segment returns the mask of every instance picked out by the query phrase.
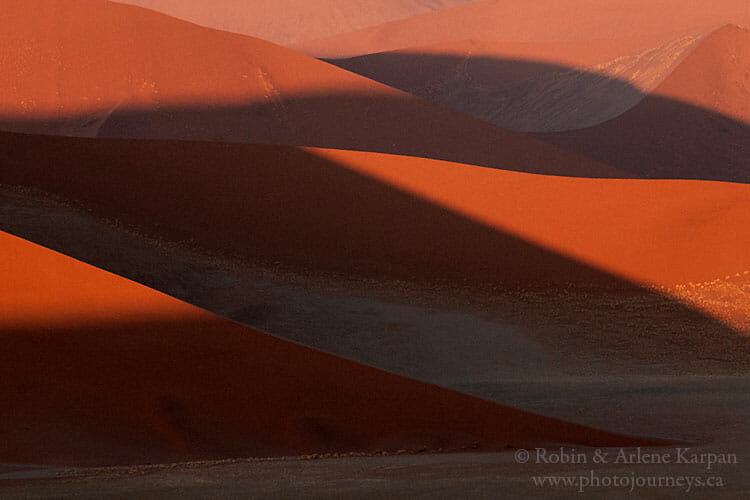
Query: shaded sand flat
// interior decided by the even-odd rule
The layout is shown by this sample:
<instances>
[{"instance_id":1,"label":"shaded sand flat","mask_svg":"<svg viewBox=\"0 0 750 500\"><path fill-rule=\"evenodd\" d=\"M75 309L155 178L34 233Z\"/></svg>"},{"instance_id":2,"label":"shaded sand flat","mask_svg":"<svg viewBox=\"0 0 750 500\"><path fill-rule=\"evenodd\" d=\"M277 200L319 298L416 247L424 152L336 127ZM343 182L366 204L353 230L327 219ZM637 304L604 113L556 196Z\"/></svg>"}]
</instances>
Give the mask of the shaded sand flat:
<instances>
[{"instance_id":1,"label":"shaded sand flat","mask_svg":"<svg viewBox=\"0 0 750 500\"><path fill-rule=\"evenodd\" d=\"M293 44L355 30L393 20L406 18L427 12L436 11L467 3L473 0L382 0L375 2L360 0L214 0L208 2L201 0L115 0L119 3L141 6L207 27L253 36L283 45Z\"/></svg>"},{"instance_id":2,"label":"shaded sand flat","mask_svg":"<svg viewBox=\"0 0 750 500\"><path fill-rule=\"evenodd\" d=\"M697 0L545 0L530 2L523 0L484 0L442 11L425 14L323 39L302 43L295 48L317 57L330 58L349 57L464 40L516 42L560 42L656 36L669 33L678 37L709 32L728 23L750 25L750 10L745 0L721 0L709 3Z\"/></svg>"},{"instance_id":3,"label":"shaded sand flat","mask_svg":"<svg viewBox=\"0 0 750 500\"><path fill-rule=\"evenodd\" d=\"M536 44L466 41L330 61L338 66L407 92L512 130L528 132L545 132L583 128L611 119L637 104L649 92L657 86L695 45L701 37L697 34L664 41L651 38Z\"/></svg>"},{"instance_id":4,"label":"shaded sand flat","mask_svg":"<svg viewBox=\"0 0 750 500\"><path fill-rule=\"evenodd\" d=\"M435 158L533 172L588 176L623 177L625 173L531 138L442 107L285 48L258 39L199 27L146 9L102 1L32 0L4 5L0 43L4 48L0 61L5 69L0 76L0 129L61 135L175 139L288 144L374 151Z\"/></svg>"},{"instance_id":5,"label":"shaded sand flat","mask_svg":"<svg viewBox=\"0 0 750 500\"><path fill-rule=\"evenodd\" d=\"M595 498L630 499L634 497L683 498L690 496L723 499L745 499L750 484L741 461L749 450L744 434L732 444L724 442L703 446L693 445L690 451L697 453L737 453L738 464L714 466L710 472L700 465L650 464L628 465L587 463L583 465L515 464L512 454L480 453L352 457L305 460L195 462L134 467L50 470L37 468L28 472L24 479L0 479L0 493L8 499L67 495L77 498L92 498L132 496L136 491L140 499L202 499L207 497L296 499L302 494L307 498L353 497L366 499L439 497L495 499L499 496L538 499L559 498L568 499ZM599 476L697 476L702 478L720 476L724 486L711 488L641 488L631 491L628 487L610 488L587 488L582 494L574 487L541 488L534 484L532 476L545 475L580 476L594 471ZM664 453L665 448L642 448L641 454ZM663 407L668 394L662 394L655 408ZM739 392L738 396L746 398L746 392Z\"/></svg>"},{"instance_id":6,"label":"shaded sand flat","mask_svg":"<svg viewBox=\"0 0 750 500\"><path fill-rule=\"evenodd\" d=\"M566 442L592 446L643 445L657 441L624 437L541 417L382 372L272 337L216 316L145 287L5 233L0 233L1 266L0 333L5 348L0 353L0 436L0 461L11 463L108 465L192 459L387 450L490 449ZM86 312L78 311L82 301L88 305ZM163 318L152 312L164 308ZM106 311L108 321L96 317Z\"/></svg>"},{"instance_id":7,"label":"shaded sand flat","mask_svg":"<svg viewBox=\"0 0 750 500\"><path fill-rule=\"evenodd\" d=\"M654 177L703 178L718 174L718 178L750 183L750 74L747 69L750 62L750 31L736 26L725 26L708 37L648 96L636 106L620 116L597 126L581 130L538 135L550 142L618 167L639 176ZM687 105L678 106L677 101Z\"/></svg>"}]
</instances>

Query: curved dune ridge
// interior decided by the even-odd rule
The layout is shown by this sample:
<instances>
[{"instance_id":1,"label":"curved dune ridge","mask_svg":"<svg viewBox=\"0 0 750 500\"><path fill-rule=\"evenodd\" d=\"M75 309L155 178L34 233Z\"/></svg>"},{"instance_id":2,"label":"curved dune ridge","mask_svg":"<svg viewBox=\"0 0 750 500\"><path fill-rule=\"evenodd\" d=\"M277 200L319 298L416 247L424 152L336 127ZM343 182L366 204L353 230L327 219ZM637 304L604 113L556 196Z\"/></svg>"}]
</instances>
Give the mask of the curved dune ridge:
<instances>
[{"instance_id":1,"label":"curved dune ridge","mask_svg":"<svg viewBox=\"0 0 750 500\"><path fill-rule=\"evenodd\" d=\"M585 129L538 136L555 144L587 155L627 171L636 176L715 179L750 182L750 74L747 69L750 62L750 30L730 25L717 30L701 42L654 91L636 106L622 115L600 125Z\"/></svg>"},{"instance_id":2,"label":"curved dune ridge","mask_svg":"<svg viewBox=\"0 0 750 500\"><path fill-rule=\"evenodd\" d=\"M650 36L670 33L672 38L709 32L725 24L750 25L750 8L745 0L719 0L709 3L697 0L539 0L532 2L524 0L483 0L437 12L425 14L297 45L297 49L317 57L330 58L343 58L469 39L488 41L540 42L557 42Z\"/></svg>"},{"instance_id":3,"label":"curved dune ridge","mask_svg":"<svg viewBox=\"0 0 750 500\"><path fill-rule=\"evenodd\" d=\"M0 127L16 131L67 135L275 143L385 152L428 157L517 170L587 176L621 177L627 174L531 138L505 130L469 116L449 110L295 52L257 39L203 28L141 8L99 1L37 0L38 6L14 3L6 9L0 39L4 47L0 80Z\"/></svg>"},{"instance_id":4,"label":"curved dune ridge","mask_svg":"<svg viewBox=\"0 0 750 500\"><path fill-rule=\"evenodd\" d=\"M391 86L512 130L527 132L550 132L588 127L615 117L638 103L645 95L659 84L699 40L699 36L685 36L677 39L645 46L644 38L632 39L540 44L466 41L330 61L338 66Z\"/></svg>"},{"instance_id":5,"label":"curved dune ridge","mask_svg":"<svg viewBox=\"0 0 750 500\"><path fill-rule=\"evenodd\" d=\"M541 285L568 283L625 286L611 275L646 284L665 286L712 279L750 269L746 248L750 245L750 186L712 182L584 179L524 174L424 159L371 153L254 145L155 141L98 140L2 134L0 182L37 188L84 204L103 216L140 227L159 237L192 242L204 248L266 264L281 263L303 269L417 281L447 280L455 283Z\"/></svg>"},{"instance_id":6,"label":"curved dune ridge","mask_svg":"<svg viewBox=\"0 0 750 500\"><path fill-rule=\"evenodd\" d=\"M473 0L380 0L376 2L361 0L214 0L209 2L202 0L115 0L119 3L136 5L157 11L207 27L253 36L283 45L287 45L347 32L432 11L436 11L467 3Z\"/></svg>"},{"instance_id":7,"label":"curved dune ridge","mask_svg":"<svg viewBox=\"0 0 750 500\"><path fill-rule=\"evenodd\" d=\"M524 412L393 375L266 335L181 302L140 285L0 231L0 337L4 346L0 353L0 462L70 465L104 465L231 457L261 457L315 453L478 449L497 450L515 446L540 446L557 443L597 446L631 446L660 444L659 440L624 437Z\"/></svg>"}]
</instances>

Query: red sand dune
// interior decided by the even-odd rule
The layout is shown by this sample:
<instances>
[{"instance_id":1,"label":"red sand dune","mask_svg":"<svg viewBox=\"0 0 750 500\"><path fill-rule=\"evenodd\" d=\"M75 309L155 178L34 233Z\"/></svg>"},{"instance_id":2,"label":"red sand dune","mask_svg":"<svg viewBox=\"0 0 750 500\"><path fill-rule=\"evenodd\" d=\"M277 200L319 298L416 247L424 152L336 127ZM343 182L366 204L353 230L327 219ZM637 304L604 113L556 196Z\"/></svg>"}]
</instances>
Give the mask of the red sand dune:
<instances>
[{"instance_id":1,"label":"red sand dune","mask_svg":"<svg viewBox=\"0 0 750 500\"><path fill-rule=\"evenodd\" d=\"M486 41L551 42L606 39L660 35L668 33L679 36L705 33L728 23L750 25L750 7L746 0L718 0L710 3L700 0L560 0L484 0L433 13L429 13L319 40L298 44L296 48L317 57L332 58L348 57L469 39Z\"/></svg>"},{"instance_id":2,"label":"red sand dune","mask_svg":"<svg viewBox=\"0 0 750 500\"><path fill-rule=\"evenodd\" d=\"M0 74L0 121L7 130L68 135L259 142L376 151L428 157L526 171L592 176L624 176L622 172L561 150L536 139L517 134L433 104L314 59L258 39L207 29L142 8L94 0L33 0L4 4L0 40L3 70Z\"/></svg>"},{"instance_id":3,"label":"red sand dune","mask_svg":"<svg viewBox=\"0 0 750 500\"><path fill-rule=\"evenodd\" d=\"M707 37L654 91L635 107L619 117L591 128L541 136L551 142L619 167L638 175L681 178L688 177L725 179L750 182L750 74L747 69L750 64L750 31L734 26L725 26Z\"/></svg>"},{"instance_id":4,"label":"red sand dune","mask_svg":"<svg viewBox=\"0 0 750 500\"><path fill-rule=\"evenodd\" d=\"M473 0L380 0L376 2L364 0L245 0L188 0L116 0L117 3L137 5L157 11L207 27L253 36L284 45L330 36L428 12L440 10L467 3Z\"/></svg>"},{"instance_id":5,"label":"red sand dune","mask_svg":"<svg viewBox=\"0 0 750 500\"><path fill-rule=\"evenodd\" d=\"M622 286L606 272L639 282L666 286L721 277L750 269L750 186L718 182L580 179L524 174L424 159L369 153L236 144L85 139L2 134L0 182L37 188L84 203L98 214L140 227L159 237L191 242L208 249L266 264L281 263L310 270L424 281L437 280L475 284L532 284L571 283ZM580 265L557 254L568 255L586 264ZM525 241L553 250L548 252Z\"/></svg>"},{"instance_id":6,"label":"red sand dune","mask_svg":"<svg viewBox=\"0 0 750 500\"><path fill-rule=\"evenodd\" d=\"M509 446L533 446L561 443L597 446L648 445L658 441L624 437L520 411L366 367L255 331L147 288L0 231L0 412L0 462L77 465L98 465L231 457L294 455L309 453L464 448L477 444L479 449L500 450Z\"/></svg>"},{"instance_id":7,"label":"red sand dune","mask_svg":"<svg viewBox=\"0 0 750 500\"><path fill-rule=\"evenodd\" d=\"M652 94L668 98L719 113L750 125L750 57L750 30L733 25L727 25L714 32L701 43L669 76Z\"/></svg>"}]
</instances>

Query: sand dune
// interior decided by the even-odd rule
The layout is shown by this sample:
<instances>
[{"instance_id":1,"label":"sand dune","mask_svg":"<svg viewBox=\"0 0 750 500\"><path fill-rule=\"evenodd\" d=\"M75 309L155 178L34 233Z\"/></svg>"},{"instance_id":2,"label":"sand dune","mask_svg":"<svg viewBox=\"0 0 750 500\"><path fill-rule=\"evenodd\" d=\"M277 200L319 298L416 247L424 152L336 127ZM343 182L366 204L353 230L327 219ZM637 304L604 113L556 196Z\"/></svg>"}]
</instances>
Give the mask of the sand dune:
<instances>
[{"instance_id":1,"label":"sand dune","mask_svg":"<svg viewBox=\"0 0 750 500\"><path fill-rule=\"evenodd\" d=\"M631 108L660 83L699 40L699 36L686 36L651 46L643 46L644 39L633 39L540 44L496 43L466 41L331 61L336 65L375 80L509 129L527 132L561 131L592 126L612 118Z\"/></svg>"},{"instance_id":2,"label":"sand dune","mask_svg":"<svg viewBox=\"0 0 750 500\"><path fill-rule=\"evenodd\" d=\"M308 270L422 281L448 280L453 283L543 285L568 283L625 286L610 274L643 283L666 286L708 280L749 269L746 247L750 242L750 190L744 185L715 182L581 179L524 174L423 159L369 153L254 145L177 142L98 140L3 134L0 182L37 188L83 203L98 213L172 240L188 241L210 250L268 264L281 263Z\"/></svg>"},{"instance_id":3,"label":"sand dune","mask_svg":"<svg viewBox=\"0 0 750 500\"><path fill-rule=\"evenodd\" d=\"M624 176L623 172L560 150L541 141L509 132L477 119L441 107L290 50L257 39L198 27L142 8L98 1L38 0L4 6L3 28L0 34L4 69L0 78L0 124L7 130L65 135L260 142L396 153L534 172L592 176Z\"/></svg>"},{"instance_id":4,"label":"sand dune","mask_svg":"<svg viewBox=\"0 0 750 500\"><path fill-rule=\"evenodd\" d=\"M750 31L734 26L725 26L709 36L647 97L635 107L619 117L592 128L541 136L551 142L619 167L639 176L678 178L710 178L750 183L750 80L746 69L750 63Z\"/></svg>"},{"instance_id":5,"label":"sand dune","mask_svg":"<svg viewBox=\"0 0 750 500\"><path fill-rule=\"evenodd\" d=\"M750 76L747 69L750 64L750 29L744 28L734 25L726 25L710 35L670 74L669 78L655 89L654 95L671 99L716 112L744 123L750 126Z\"/></svg>"},{"instance_id":6,"label":"sand dune","mask_svg":"<svg viewBox=\"0 0 750 500\"><path fill-rule=\"evenodd\" d=\"M292 44L352 31L394 20L468 3L473 0L382 0L375 2L360 0L216 0L209 2L201 0L115 0L119 3L136 5L154 10L207 27L253 36L283 45Z\"/></svg>"},{"instance_id":7,"label":"sand dune","mask_svg":"<svg viewBox=\"0 0 750 500\"><path fill-rule=\"evenodd\" d=\"M442 11L425 14L323 39L299 44L296 48L317 57L341 58L470 39L486 41L546 42L576 41L651 36L668 33L679 36L706 33L727 23L750 25L750 8L745 0L721 0L709 3L697 0L544 0L529 2L522 0L484 0Z\"/></svg>"},{"instance_id":8,"label":"sand dune","mask_svg":"<svg viewBox=\"0 0 750 500\"><path fill-rule=\"evenodd\" d=\"M260 333L124 279L0 231L0 337L4 346L0 355L0 461L13 463L106 465L207 458L294 455L315 452L373 452L377 450L502 449L506 447L564 443L599 446L654 444L654 440L627 438L527 413L379 371Z\"/></svg>"}]
</instances>

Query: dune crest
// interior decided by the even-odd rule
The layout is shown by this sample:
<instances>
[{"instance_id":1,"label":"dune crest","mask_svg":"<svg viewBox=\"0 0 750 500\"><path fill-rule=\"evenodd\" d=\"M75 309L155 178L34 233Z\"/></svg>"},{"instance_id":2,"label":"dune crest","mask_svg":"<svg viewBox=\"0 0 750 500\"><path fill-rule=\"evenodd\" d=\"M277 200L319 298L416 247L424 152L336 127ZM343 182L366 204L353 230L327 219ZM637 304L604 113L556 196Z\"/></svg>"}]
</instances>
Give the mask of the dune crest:
<instances>
[{"instance_id":1,"label":"dune crest","mask_svg":"<svg viewBox=\"0 0 750 500\"><path fill-rule=\"evenodd\" d=\"M644 177L713 179L749 183L750 179L750 76L746 69L750 63L750 31L736 26L728 25L707 36L669 75L656 89L636 106L622 115L594 127L584 129L538 136L557 145L586 155Z\"/></svg>"},{"instance_id":2,"label":"dune crest","mask_svg":"<svg viewBox=\"0 0 750 500\"><path fill-rule=\"evenodd\" d=\"M718 29L703 40L669 76L653 91L654 95L672 99L721 114L743 122L750 127L750 74L747 69L750 65L750 29L729 24Z\"/></svg>"}]
</instances>

